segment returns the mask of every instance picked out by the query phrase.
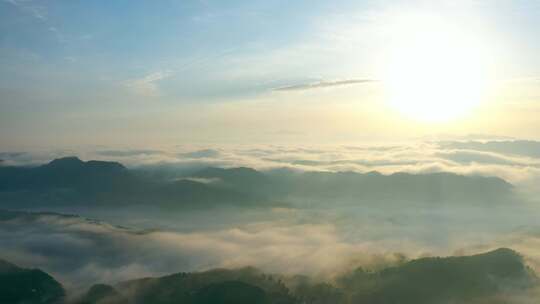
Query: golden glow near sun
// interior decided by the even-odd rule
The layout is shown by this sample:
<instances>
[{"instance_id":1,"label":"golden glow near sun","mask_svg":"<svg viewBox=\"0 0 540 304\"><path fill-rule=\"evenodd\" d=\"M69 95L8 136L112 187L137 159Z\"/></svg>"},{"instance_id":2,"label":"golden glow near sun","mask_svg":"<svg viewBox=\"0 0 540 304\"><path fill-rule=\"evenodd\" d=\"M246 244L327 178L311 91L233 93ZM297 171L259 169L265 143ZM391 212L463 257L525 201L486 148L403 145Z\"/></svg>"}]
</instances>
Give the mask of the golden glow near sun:
<instances>
[{"instance_id":1,"label":"golden glow near sun","mask_svg":"<svg viewBox=\"0 0 540 304\"><path fill-rule=\"evenodd\" d=\"M484 55L481 47L468 33L457 29L457 27L447 24L436 18L428 16L410 16L398 20L392 30L396 38L388 45L389 50L385 56L385 67L383 81L389 104L395 109L404 115L413 119L434 122L439 122L459 118L466 114L480 103L486 85L485 74Z\"/></svg>"}]
</instances>

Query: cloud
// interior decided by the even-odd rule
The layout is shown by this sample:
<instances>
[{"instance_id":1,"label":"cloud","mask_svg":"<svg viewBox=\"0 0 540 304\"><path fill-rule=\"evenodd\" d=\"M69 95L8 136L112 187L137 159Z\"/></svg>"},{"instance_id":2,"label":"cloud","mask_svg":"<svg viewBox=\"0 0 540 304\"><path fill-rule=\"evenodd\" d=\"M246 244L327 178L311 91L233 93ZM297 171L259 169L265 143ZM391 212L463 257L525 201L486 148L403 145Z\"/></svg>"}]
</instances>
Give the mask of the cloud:
<instances>
[{"instance_id":1,"label":"cloud","mask_svg":"<svg viewBox=\"0 0 540 304\"><path fill-rule=\"evenodd\" d=\"M135 94L140 95L146 97L156 97L160 95L158 84L159 81L166 79L174 75L171 71L159 71L147 75L141 78L133 79L125 81L124 85L132 90Z\"/></svg>"},{"instance_id":2,"label":"cloud","mask_svg":"<svg viewBox=\"0 0 540 304\"><path fill-rule=\"evenodd\" d=\"M441 146L447 148L467 149L483 151L489 151L510 154L522 155L531 157L540 158L540 142L528 140L502 140L498 141L457 141L441 142Z\"/></svg>"},{"instance_id":3,"label":"cloud","mask_svg":"<svg viewBox=\"0 0 540 304\"><path fill-rule=\"evenodd\" d=\"M13 153L0 154L6 165L33 165L37 163L45 163L54 158L71 155L78 155L83 159L111 160L120 162L128 166L157 171L167 170L170 178L180 177L205 167L249 167L264 171L283 168L302 171L346 171L365 172L376 171L386 174L401 172L415 173L446 172L468 175L497 176L515 185L517 190L532 193L540 192L535 183L540 180L540 160L535 152L539 142L499 141L492 144L473 142L429 142L390 143L386 145L310 145L225 145L213 144L160 147L161 153L150 153L148 148L138 147L128 149L104 148L94 151L85 149L64 151Z\"/></svg>"},{"instance_id":4,"label":"cloud","mask_svg":"<svg viewBox=\"0 0 540 304\"><path fill-rule=\"evenodd\" d=\"M26 154L23 152L0 152L0 158L16 158L24 156Z\"/></svg>"},{"instance_id":5,"label":"cloud","mask_svg":"<svg viewBox=\"0 0 540 304\"><path fill-rule=\"evenodd\" d=\"M490 212L461 205L450 207L387 208L382 204L376 208L365 208L361 205L341 206L330 200L328 205L308 210L291 208L252 210L237 208L175 213L134 208L102 211L95 208L85 210L73 209L68 212L81 213L139 229L130 229L77 217L68 217L57 215L21 216L7 220L0 215L0 237L1 257L25 266L39 267L55 275L65 283L78 284L91 284L99 281L113 283L120 280L166 274L177 271L202 270L217 267L255 266L270 272L301 273L328 275L352 265L371 265L392 261L393 253L400 252L411 258L427 254L444 255L460 250L469 254L500 247L510 247L524 254L536 269L540 269L540 239L537 228L536 205L516 201L504 206L493 206ZM497 176L513 183L518 191L524 191L529 199L538 201L540 176L537 158L525 155L525 149L515 143L497 144L497 152L489 151L485 146L461 148L430 142L418 142L409 144L332 146L254 145L215 145L160 147L161 154L142 148L121 149L113 148L82 152L72 151L1 153L7 164L33 164L41 160L48 161L58 155L84 155L84 159L116 160L140 169L167 173L167 178L185 177L187 172L210 166L228 167L245 166L273 172L284 169L298 171L377 171L387 174L398 172L420 173L435 172L450 172L467 175ZM519 227L529 227L526 233ZM144 227L160 229L147 231Z\"/></svg>"},{"instance_id":6,"label":"cloud","mask_svg":"<svg viewBox=\"0 0 540 304\"><path fill-rule=\"evenodd\" d=\"M220 156L220 152L218 150L210 149L203 149L205 150L200 150L189 152L182 153L178 154L182 157L195 158L215 158Z\"/></svg>"},{"instance_id":7,"label":"cloud","mask_svg":"<svg viewBox=\"0 0 540 304\"><path fill-rule=\"evenodd\" d=\"M33 213L0 211L0 257L25 267L35 267L51 273L70 289L83 288L98 282L110 283L148 276L156 276L179 272L205 270L218 267L234 268L253 265L266 272L288 274L304 274L322 278L329 278L358 266L376 269L396 262L398 257L414 258L433 255L472 254L500 247L511 247L524 254L535 269L540 268L540 251L536 248L540 241L536 217L525 209L497 210L489 214L483 209L414 208L364 208L354 206L349 208L313 209L307 210L280 208L264 210L226 209L173 214L168 213L156 215L152 212L132 208L121 210L114 214L107 213L119 223L121 216L153 226L166 226L159 229L135 229L81 217L51 213ZM511 221L522 228L517 230L501 228Z\"/></svg>"},{"instance_id":8,"label":"cloud","mask_svg":"<svg viewBox=\"0 0 540 304\"><path fill-rule=\"evenodd\" d=\"M249 209L236 207L180 212L135 206L103 210L98 208L72 209L67 212L103 219L108 222L55 214L32 214L8 216L0 211L0 257L26 267L37 267L49 272L70 288L82 287L98 282L110 283L139 277L165 275L174 272L203 270L218 267L238 267L252 265L270 273L306 274L321 278L328 278L357 266L380 267L396 262L396 252L411 258L431 255L472 254L507 246L523 254L531 267L540 271L540 227L537 223L537 204L527 204L517 199L506 204L484 207L465 204L456 205L401 207L379 204L339 204L331 197L323 205L306 208L283 208ZM484 145L478 144L461 147L434 142L415 142L383 145L237 145L183 145L159 148L161 152L143 148L104 148L80 152L68 151L5 153L0 154L10 164L31 164L60 155L84 155L84 159L117 160L142 170L164 170L174 179L199 168L211 166L227 167L246 166L279 175L279 170L306 171L377 171L387 174L398 172L420 173L435 172L451 172L466 175L497 176L513 183L519 191L526 190L529 199L538 201L540 177L539 159L526 152L537 142L513 142ZM217 182L210 179L197 181Z\"/></svg>"},{"instance_id":9,"label":"cloud","mask_svg":"<svg viewBox=\"0 0 540 304\"><path fill-rule=\"evenodd\" d=\"M37 5L31 0L4 0L4 1L13 5L17 7L22 11L40 20L45 21L48 19L47 14L47 9L43 6Z\"/></svg>"},{"instance_id":10,"label":"cloud","mask_svg":"<svg viewBox=\"0 0 540 304\"><path fill-rule=\"evenodd\" d=\"M344 241L333 225L305 223L286 223L281 221L253 223L240 227L233 225L217 230L204 229L204 222L196 232L181 232L170 230L147 231L130 229L80 217L55 214L13 213L2 210L0 220L1 258L29 267L38 267L52 274L70 287L80 287L98 282L112 283L144 276L164 275L173 272L203 270L219 267L239 267L250 265L267 270L289 273L325 273L334 272L349 263L348 259L353 256L358 261L369 263L385 260L385 254L371 253L369 243L355 244ZM274 217L283 216L283 212L278 210ZM394 255L388 254L389 261Z\"/></svg>"},{"instance_id":11,"label":"cloud","mask_svg":"<svg viewBox=\"0 0 540 304\"><path fill-rule=\"evenodd\" d=\"M131 149L133 150L127 149L122 150L116 149L118 150L105 150L97 151L96 153L100 155L106 156L117 157L126 157L143 155L150 155L161 154L162 152L158 150L146 149Z\"/></svg>"},{"instance_id":12,"label":"cloud","mask_svg":"<svg viewBox=\"0 0 540 304\"><path fill-rule=\"evenodd\" d=\"M348 80L328 81L321 81L313 83L307 83L274 88L273 91L299 91L315 89L324 88L328 88L342 86L360 84L364 84L368 83L377 82L377 80L371 79L346 79Z\"/></svg>"},{"instance_id":13,"label":"cloud","mask_svg":"<svg viewBox=\"0 0 540 304\"><path fill-rule=\"evenodd\" d=\"M524 157L517 157L513 155L506 155L498 153L481 151L461 149L454 150L444 150L435 154L436 156L460 163L480 163L504 165L534 166L532 167L540 166L540 160Z\"/></svg>"},{"instance_id":14,"label":"cloud","mask_svg":"<svg viewBox=\"0 0 540 304\"><path fill-rule=\"evenodd\" d=\"M54 36L59 43L64 43L68 41L68 36L60 29L52 25L52 24L49 20L48 11L47 7L43 5L39 5L45 1L21 0L4 0L4 1L16 7L24 14L31 16L39 21L42 25L46 27L49 32Z\"/></svg>"}]
</instances>

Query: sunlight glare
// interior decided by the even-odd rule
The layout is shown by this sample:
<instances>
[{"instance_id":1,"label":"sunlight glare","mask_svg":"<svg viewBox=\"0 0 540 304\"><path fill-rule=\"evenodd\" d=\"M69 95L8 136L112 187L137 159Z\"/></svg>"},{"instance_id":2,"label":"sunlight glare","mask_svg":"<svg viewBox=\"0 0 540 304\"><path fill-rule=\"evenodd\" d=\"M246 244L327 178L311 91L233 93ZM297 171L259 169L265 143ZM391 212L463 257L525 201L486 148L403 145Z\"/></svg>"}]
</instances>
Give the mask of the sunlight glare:
<instances>
[{"instance_id":1,"label":"sunlight glare","mask_svg":"<svg viewBox=\"0 0 540 304\"><path fill-rule=\"evenodd\" d=\"M397 22L394 33L397 37L390 46L390 50L386 57L387 63L383 80L389 103L392 107L407 117L418 120L434 122L440 122L458 118L468 113L480 103L485 86L485 80L482 48L463 31L444 23L439 19L429 16L416 16L408 18L404 18Z\"/></svg>"}]
</instances>

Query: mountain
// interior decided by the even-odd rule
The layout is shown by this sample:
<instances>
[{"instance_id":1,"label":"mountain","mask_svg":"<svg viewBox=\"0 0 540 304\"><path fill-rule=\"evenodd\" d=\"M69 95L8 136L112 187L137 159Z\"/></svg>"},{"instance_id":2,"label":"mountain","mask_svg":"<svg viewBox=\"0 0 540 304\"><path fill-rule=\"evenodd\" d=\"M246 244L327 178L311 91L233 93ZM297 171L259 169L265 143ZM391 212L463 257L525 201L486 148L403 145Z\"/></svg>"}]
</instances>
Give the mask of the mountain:
<instances>
[{"instance_id":1,"label":"mountain","mask_svg":"<svg viewBox=\"0 0 540 304\"><path fill-rule=\"evenodd\" d=\"M362 173L352 172L299 172L280 170L262 172L249 168L208 168L172 179L159 179L140 171L128 169L116 162L96 161L83 161L75 157L65 157L37 167L0 166L0 200L2 208L26 208L65 205L93 205L110 206L150 205L162 208L206 208L214 206L272 206L296 203L322 204L326 206L345 203L354 205L388 203L446 203L463 205L505 203L514 200L512 185L497 177L465 176L449 173L437 173L419 174L399 173L384 175L377 172Z\"/></svg>"},{"instance_id":2,"label":"mountain","mask_svg":"<svg viewBox=\"0 0 540 304\"><path fill-rule=\"evenodd\" d=\"M105 206L142 205L152 205L165 208L197 208L222 205L256 203L260 202L251 196L243 194L233 190L220 187L214 187L205 183L191 180L155 180L128 169L119 163L102 161L83 161L75 157L66 157L51 161L47 164L36 167L0 167L0 199L3 203L0 207L9 208L27 208L44 206L88 204Z\"/></svg>"},{"instance_id":3,"label":"mountain","mask_svg":"<svg viewBox=\"0 0 540 304\"><path fill-rule=\"evenodd\" d=\"M103 284L95 284L79 299L75 300L72 304L128 304L127 299L123 296L111 286Z\"/></svg>"},{"instance_id":4,"label":"mountain","mask_svg":"<svg viewBox=\"0 0 540 304\"><path fill-rule=\"evenodd\" d=\"M191 176L202 178L211 178L217 179L227 184L237 186L242 185L246 186L250 184L259 186L270 181L263 173L251 168L242 167L232 168L221 168L209 167L196 172Z\"/></svg>"},{"instance_id":5,"label":"mountain","mask_svg":"<svg viewBox=\"0 0 540 304\"><path fill-rule=\"evenodd\" d=\"M281 185L264 173L251 168L242 167L230 168L222 168L208 167L196 172L189 174L190 177L206 179L212 181L214 186L219 188L232 190L236 192L258 197L262 200L271 201L283 197L279 191L282 189Z\"/></svg>"},{"instance_id":6,"label":"mountain","mask_svg":"<svg viewBox=\"0 0 540 304\"><path fill-rule=\"evenodd\" d=\"M137 279L119 283L114 290L111 286L97 285L91 288L85 297L92 294L97 295L94 299L117 299L118 302L102 302L109 304L121 304L125 303L136 304L148 303L159 304L185 303L190 304L314 304L354 304L359 303L382 304L437 304L460 303L512 303L505 300L504 296L524 294L538 286L538 280L533 271L526 266L522 257L511 249L502 248L485 253L469 256L419 258L377 271L369 271L359 268L339 277L332 283L321 282L304 276L291 277L266 274L252 267L236 269L216 269L202 272L186 273L178 273L162 277ZM90 301L76 304L90 304L99 303Z\"/></svg>"},{"instance_id":7,"label":"mountain","mask_svg":"<svg viewBox=\"0 0 540 304\"><path fill-rule=\"evenodd\" d=\"M162 206L173 207L177 206L179 202L187 202L191 208L205 208L215 206L257 206L258 203L264 203L264 201L253 195L232 189L228 188L224 188L187 179L176 181L155 185L150 193L141 194L141 198L148 194L148 200L159 201Z\"/></svg>"},{"instance_id":8,"label":"mountain","mask_svg":"<svg viewBox=\"0 0 540 304\"><path fill-rule=\"evenodd\" d=\"M0 303L19 304L53 304L62 303L65 293L63 287L56 280L46 273L38 269L25 269L0 259Z\"/></svg>"},{"instance_id":9,"label":"mountain","mask_svg":"<svg viewBox=\"0 0 540 304\"><path fill-rule=\"evenodd\" d=\"M340 278L339 283L351 296L352 302L357 303L388 304L422 304L463 303L492 296L504 292L515 292L519 293L537 284L537 279L533 272L525 265L522 257L511 249L502 248L487 253L470 256L438 258L423 258L411 261L399 266L389 268L375 272L368 272L360 268L346 276Z\"/></svg>"},{"instance_id":10,"label":"mountain","mask_svg":"<svg viewBox=\"0 0 540 304\"><path fill-rule=\"evenodd\" d=\"M254 268L249 267L238 269L219 269L196 273L179 273L158 278L148 278L124 282L117 285L117 289L123 294L128 295L129 303L136 304L149 303L158 304L189 303L196 304L239 304L248 303L288 304L296 303L295 299L290 295L289 291L281 281Z\"/></svg>"},{"instance_id":11,"label":"mountain","mask_svg":"<svg viewBox=\"0 0 540 304\"><path fill-rule=\"evenodd\" d=\"M24 269L0 259L0 303L19 304L171 304L181 303L190 304L325 304L351 304L359 303L382 304L437 304L460 303L487 303L496 304L511 303L512 295L523 296L539 286L538 279L532 270L527 267L522 257L512 249L502 248L485 253L469 256L419 258L377 271L369 271L359 268L336 278L331 284L303 276L291 277L267 274L251 267L235 269L216 269L202 272L178 273L161 277L136 279L118 283L115 287L97 283L79 297L64 302L65 292L61 285L49 275L39 269Z\"/></svg>"},{"instance_id":12,"label":"mountain","mask_svg":"<svg viewBox=\"0 0 540 304\"><path fill-rule=\"evenodd\" d=\"M395 201L399 202L406 201L434 203L442 202L465 203L492 203L507 199L511 196L513 186L501 179L493 177L465 176L449 173L432 173L420 174L396 173L389 175L384 175L374 172L363 174L351 172L342 172L335 174L330 174L323 172L316 172L302 175L293 181L296 193L310 193L314 198L321 197L339 197L362 200L376 201Z\"/></svg>"},{"instance_id":13,"label":"mountain","mask_svg":"<svg viewBox=\"0 0 540 304\"><path fill-rule=\"evenodd\" d=\"M74 188L79 190L83 190L95 188L108 189L119 186L119 183L125 183L125 180L131 177L124 166L115 162L93 161L84 162L75 157L64 157L66 158L56 159L47 164L36 167L6 167L0 168L0 190L21 190L51 188Z\"/></svg>"},{"instance_id":14,"label":"mountain","mask_svg":"<svg viewBox=\"0 0 540 304\"><path fill-rule=\"evenodd\" d=\"M278 169L263 173L252 169L240 168L223 169L219 168L208 168L194 174L194 176L220 180L228 189L233 189L239 192L255 194L275 200L284 200L304 202L319 202L336 204L341 202L358 203L399 202L442 203L448 202L466 204L508 202L513 198L513 186L498 177L466 176L449 173L432 173L420 174L398 173L384 175L377 172L360 173L356 172L301 172Z\"/></svg>"},{"instance_id":15,"label":"mountain","mask_svg":"<svg viewBox=\"0 0 540 304\"><path fill-rule=\"evenodd\" d=\"M197 291L194 296L193 303L198 304L254 304L252 303L263 304L271 303L271 300L263 289L253 285L238 281L225 281L227 282L214 283L206 286Z\"/></svg>"}]
</instances>

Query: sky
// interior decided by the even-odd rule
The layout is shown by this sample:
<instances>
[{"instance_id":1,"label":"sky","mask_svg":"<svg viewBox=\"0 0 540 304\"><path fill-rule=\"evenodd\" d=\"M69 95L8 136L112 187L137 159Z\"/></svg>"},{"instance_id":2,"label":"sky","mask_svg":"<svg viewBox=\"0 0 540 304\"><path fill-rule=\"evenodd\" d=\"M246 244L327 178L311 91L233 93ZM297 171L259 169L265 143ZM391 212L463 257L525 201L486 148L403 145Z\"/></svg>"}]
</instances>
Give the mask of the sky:
<instances>
[{"instance_id":1,"label":"sky","mask_svg":"<svg viewBox=\"0 0 540 304\"><path fill-rule=\"evenodd\" d=\"M0 145L6 150L93 145L155 146L176 143L318 143L402 140L438 134L486 134L540 140L540 57L540 1L530 0L502 1L293 1L61 1L1 0L0 5Z\"/></svg>"}]
</instances>

